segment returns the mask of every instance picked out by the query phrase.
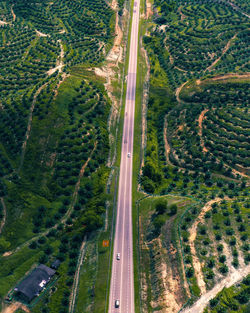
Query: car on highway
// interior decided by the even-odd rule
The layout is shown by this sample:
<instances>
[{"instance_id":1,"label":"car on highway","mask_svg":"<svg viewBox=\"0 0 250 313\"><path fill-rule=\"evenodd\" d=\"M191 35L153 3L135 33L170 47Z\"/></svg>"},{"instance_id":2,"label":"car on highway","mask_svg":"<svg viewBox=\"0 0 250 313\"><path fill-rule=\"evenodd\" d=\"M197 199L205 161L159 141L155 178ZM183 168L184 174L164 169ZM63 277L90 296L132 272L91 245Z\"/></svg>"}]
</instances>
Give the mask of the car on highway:
<instances>
[{"instance_id":1,"label":"car on highway","mask_svg":"<svg viewBox=\"0 0 250 313\"><path fill-rule=\"evenodd\" d=\"M129 159L131 157L131 153L128 153L127 156Z\"/></svg>"},{"instance_id":2,"label":"car on highway","mask_svg":"<svg viewBox=\"0 0 250 313\"><path fill-rule=\"evenodd\" d=\"M115 308L119 308L120 304L120 301L119 300L115 300Z\"/></svg>"},{"instance_id":3,"label":"car on highway","mask_svg":"<svg viewBox=\"0 0 250 313\"><path fill-rule=\"evenodd\" d=\"M118 260L120 260L120 253L117 253L116 258Z\"/></svg>"}]
</instances>

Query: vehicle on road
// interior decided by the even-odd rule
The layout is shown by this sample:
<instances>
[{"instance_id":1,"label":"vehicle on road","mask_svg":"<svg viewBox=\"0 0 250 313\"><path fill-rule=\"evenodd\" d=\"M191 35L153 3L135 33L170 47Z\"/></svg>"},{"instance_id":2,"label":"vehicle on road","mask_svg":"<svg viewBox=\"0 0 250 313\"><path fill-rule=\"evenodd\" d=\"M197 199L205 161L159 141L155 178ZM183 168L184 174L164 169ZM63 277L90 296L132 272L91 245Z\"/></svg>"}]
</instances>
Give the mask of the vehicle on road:
<instances>
[{"instance_id":1,"label":"vehicle on road","mask_svg":"<svg viewBox=\"0 0 250 313\"><path fill-rule=\"evenodd\" d=\"M127 156L129 159L131 157L131 153L128 153Z\"/></svg>"},{"instance_id":2,"label":"vehicle on road","mask_svg":"<svg viewBox=\"0 0 250 313\"><path fill-rule=\"evenodd\" d=\"M120 304L120 301L119 300L115 300L115 308L119 308Z\"/></svg>"},{"instance_id":3,"label":"vehicle on road","mask_svg":"<svg viewBox=\"0 0 250 313\"><path fill-rule=\"evenodd\" d=\"M120 260L120 253L117 253L116 258L118 260Z\"/></svg>"}]
</instances>

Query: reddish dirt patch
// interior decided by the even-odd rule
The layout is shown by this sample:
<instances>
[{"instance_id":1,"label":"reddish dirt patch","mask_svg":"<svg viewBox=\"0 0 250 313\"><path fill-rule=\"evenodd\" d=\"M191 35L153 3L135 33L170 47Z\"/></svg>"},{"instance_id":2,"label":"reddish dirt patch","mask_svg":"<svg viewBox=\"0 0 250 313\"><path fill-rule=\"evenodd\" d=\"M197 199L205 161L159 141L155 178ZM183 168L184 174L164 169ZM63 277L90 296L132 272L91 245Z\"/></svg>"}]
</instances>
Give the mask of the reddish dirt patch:
<instances>
[{"instance_id":1,"label":"reddish dirt patch","mask_svg":"<svg viewBox=\"0 0 250 313\"><path fill-rule=\"evenodd\" d=\"M238 79L245 78L250 78L250 73L240 74L232 73L228 73L228 74L216 76L210 79L214 81L227 79L234 78L240 78Z\"/></svg>"},{"instance_id":2,"label":"reddish dirt patch","mask_svg":"<svg viewBox=\"0 0 250 313\"><path fill-rule=\"evenodd\" d=\"M206 109L202 111L198 119L199 127L199 131L198 133L200 137L202 149L204 153L208 152L208 151L204 144L204 141L202 137L202 124L205 114L210 110Z\"/></svg>"},{"instance_id":3,"label":"reddish dirt patch","mask_svg":"<svg viewBox=\"0 0 250 313\"><path fill-rule=\"evenodd\" d=\"M182 89L188 82L187 80L186 82L184 82L181 86L177 88L175 93L177 101L180 102L181 102L180 97L179 96Z\"/></svg>"},{"instance_id":4,"label":"reddish dirt patch","mask_svg":"<svg viewBox=\"0 0 250 313\"><path fill-rule=\"evenodd\" d=\"M13 9L14 4L11 9L11 11L13 18L14 23L16 19L16 16Z\"/></svg>"}]
</instances>

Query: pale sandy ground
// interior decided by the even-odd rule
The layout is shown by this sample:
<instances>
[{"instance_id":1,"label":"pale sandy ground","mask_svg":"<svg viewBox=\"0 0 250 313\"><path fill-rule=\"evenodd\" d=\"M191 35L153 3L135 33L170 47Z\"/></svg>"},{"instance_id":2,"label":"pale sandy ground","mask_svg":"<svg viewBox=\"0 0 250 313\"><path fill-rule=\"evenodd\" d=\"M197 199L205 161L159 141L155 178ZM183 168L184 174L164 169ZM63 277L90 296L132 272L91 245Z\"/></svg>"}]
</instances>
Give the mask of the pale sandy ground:
<instances>
[{"instance_id":1,"label":"pale sandy ground","mask_svg":"<svg viewBox=\"0 0 250 313\"><path fill-rule=\"evenodd\" d=\"M2 309L1 313L14 313L17 309L21 308L24 311L28 313L31 311L25 306L22 303L16 302Z\"/></svg>"},{"instance_id":2,"label":"pale sandy ground","mask_svg":"<svg viewBox=\"0 0 250 313\"><path fill-rule=\"evenodd\" d=\"M206 109L202 111L198 119L199 129L199 133L198 133L200 137L202 149L204 153L208 152L207 148L205 147L203 138L202 137L202 126L203 120L205 116L205 114L210 110Z\"/></svg>"}]
</instances>

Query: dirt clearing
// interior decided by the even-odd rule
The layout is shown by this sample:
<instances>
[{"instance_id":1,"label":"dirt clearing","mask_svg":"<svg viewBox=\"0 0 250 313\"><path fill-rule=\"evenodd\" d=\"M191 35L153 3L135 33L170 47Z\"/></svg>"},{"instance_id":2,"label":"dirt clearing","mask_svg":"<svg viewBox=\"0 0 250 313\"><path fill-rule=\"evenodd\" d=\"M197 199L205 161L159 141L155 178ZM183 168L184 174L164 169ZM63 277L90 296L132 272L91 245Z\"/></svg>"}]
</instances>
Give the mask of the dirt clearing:
<instances>
[{"instance_id":1,"label":"dirt clearing","mask_svg":"<svg viewBox=\"0 0 250 313\"><path fill-rule=\"evenodd\" d=\"M202 149L204 153L208 152L207 148L205 147L203 138L202 137L202 126L203 120L205 116L205 114L210 110L206 109L202 111L198 119L199 129L198 135L199 133L201 143Z\"/></svg>"},{"instance_id":2,"label":"dirt clearing","mask_svg":"<svg viewBox=\"0 0 250 313\"><path fill-rule=\"evenodd\" d=\"M30 312L30 310L25 306L21 303L17 302L12 304L11 305L4 308L3 309L1 312L2 313L14 313L17 309L21 308L22 310L26 312Z\"/></svg>"}]
</instances>

